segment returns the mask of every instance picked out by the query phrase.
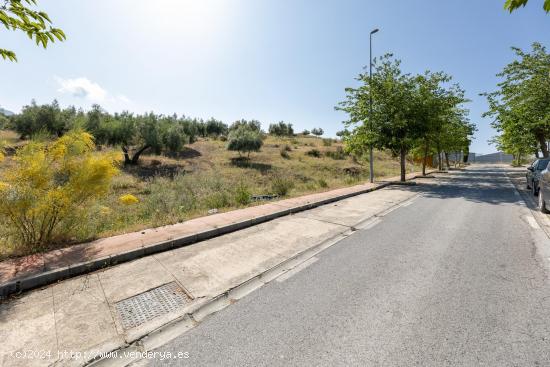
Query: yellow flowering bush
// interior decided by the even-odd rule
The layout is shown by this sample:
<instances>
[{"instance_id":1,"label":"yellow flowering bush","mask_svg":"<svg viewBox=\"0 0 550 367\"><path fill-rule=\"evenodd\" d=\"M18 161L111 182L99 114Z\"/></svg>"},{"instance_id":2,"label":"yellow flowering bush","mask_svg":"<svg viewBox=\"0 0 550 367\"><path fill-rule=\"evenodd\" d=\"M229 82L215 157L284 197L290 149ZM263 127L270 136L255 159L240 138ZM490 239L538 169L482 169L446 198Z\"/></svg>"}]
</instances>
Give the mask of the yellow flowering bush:
<instances>
[{"instance_id":1,"label":"yellow flowering bush","mask_svg":"<svg viewBox=\"0 0 550 367\"><path fill-rule=\"evenodd\" d=\"M127 205L131 205L139 203L139 199L133 195L129 194L126 194L119 197L119 201L123 204Z\"/></svg>"},{"instance_id":2,"label":"yellow flowering bush","mask_svg":"<svg viewBox=\"0 0 550 367\"><path fill-rule=\"evenodd\" d=\"M116 155L96 152L93 138L90 134L80 131L73 131L50 143L32 142L19 149L13 158L13 165L0 176L0 221L8 226L7 235L19 244L32 248L41 248L55 241L67 240L79 225L85 225L87 209L91 202L105 195L109 190L112 178L118 173Z\"/></svg>"}]
</instances>

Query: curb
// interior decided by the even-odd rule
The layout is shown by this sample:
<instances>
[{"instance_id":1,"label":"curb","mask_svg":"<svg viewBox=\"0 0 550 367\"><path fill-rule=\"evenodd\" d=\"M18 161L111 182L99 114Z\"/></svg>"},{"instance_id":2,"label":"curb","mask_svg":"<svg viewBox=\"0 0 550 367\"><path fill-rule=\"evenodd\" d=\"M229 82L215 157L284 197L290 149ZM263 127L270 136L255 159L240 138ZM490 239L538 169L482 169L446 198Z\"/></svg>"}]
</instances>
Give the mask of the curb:
<instances>
[{"instance_id":1,"label":"curb","mask_svg":"<svg viewBox=\"0 0 550 367\"><path fill-rule=\"evenodd\" d=\"M398 208L404 203L417 197L413 196L365 219L328 239L309 248L291 257L223 292L210 298L203 303L157 328L138 337L135 337L119 347L105 352L105 355L115 354L115 358L98 358L85 362L83 366L90 367L124 367L143 359L139 356L120 358L120 354L129 355L133 352L139 354L144 354L165 344L197 326L210 316L220 311L274 280L308 260L353 234L357 229L361 229L375 218L381 217Z\"/></svg>"},{"instance_id":2,"label":"curb","mask_svg":"<svg viewBox=\"0 0 550 367\"><path fill-rule=\"evenodd\" d=\"M74 264L37 274L0 285L0 300L5 300L8 296L55 283L55 282L85 274L111 266L138 259L150 255L184 247L202 241L210 239L282 217L345 199L374 191L393 185L400 185L407 184L407 182L393 181L381 183L374 187L317 201L292 208L283 209L276 212L209 230L169 240L151 244L124 252L85 262ZM408 180L412 180L422 176L416 175ZM427 173L439 173L437 171Z\"/></svg>"}]
</instances>

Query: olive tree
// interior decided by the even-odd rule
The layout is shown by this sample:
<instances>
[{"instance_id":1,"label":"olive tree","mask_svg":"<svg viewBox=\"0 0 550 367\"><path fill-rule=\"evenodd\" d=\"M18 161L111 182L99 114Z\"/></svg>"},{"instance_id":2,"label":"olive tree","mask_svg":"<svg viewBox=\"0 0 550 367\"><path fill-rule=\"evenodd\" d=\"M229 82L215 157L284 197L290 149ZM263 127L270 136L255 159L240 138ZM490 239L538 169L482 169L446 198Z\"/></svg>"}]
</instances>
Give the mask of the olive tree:
<instances>
[{"instance_id":1,"label":"olive tree","mask_svg":"<svg viewBox=\"0 0 550 367\"><path fill-rule=\"evenodd\" d=\"M241 153L247 153L247 157L249 157L251 152L255 152L259 151L263 143L261 135L258 131L246 125L242 125L235 129L230 132L228 138L227 149L231 151L237 151L241 157Z\"/></svg>"}]
</instances>

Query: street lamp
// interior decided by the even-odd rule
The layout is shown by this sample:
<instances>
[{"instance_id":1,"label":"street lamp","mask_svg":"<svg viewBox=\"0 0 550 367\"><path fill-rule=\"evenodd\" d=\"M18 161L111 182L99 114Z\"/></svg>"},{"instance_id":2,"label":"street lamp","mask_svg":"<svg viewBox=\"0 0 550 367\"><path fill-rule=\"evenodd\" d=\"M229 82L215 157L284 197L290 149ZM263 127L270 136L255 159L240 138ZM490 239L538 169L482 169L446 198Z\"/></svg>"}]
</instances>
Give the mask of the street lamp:
<instances>
[{"instance_id":1,"label":"street lamp","mask_svg":"<svg viewBox=\"0 0 550 367\"><path fill-rule=\"evenodd\" d=\"M372 102L373 104L372 97L372 65L373 67L372 58L372 36L380 30L376 28L370 32L370 40L369 44L370 50L369 76L369 129L372 134ZM374 177L373 154L373 146L371 142L369 149L369 156L370 182L373 183L374 181Z\"/></svg>"}]
</instances>

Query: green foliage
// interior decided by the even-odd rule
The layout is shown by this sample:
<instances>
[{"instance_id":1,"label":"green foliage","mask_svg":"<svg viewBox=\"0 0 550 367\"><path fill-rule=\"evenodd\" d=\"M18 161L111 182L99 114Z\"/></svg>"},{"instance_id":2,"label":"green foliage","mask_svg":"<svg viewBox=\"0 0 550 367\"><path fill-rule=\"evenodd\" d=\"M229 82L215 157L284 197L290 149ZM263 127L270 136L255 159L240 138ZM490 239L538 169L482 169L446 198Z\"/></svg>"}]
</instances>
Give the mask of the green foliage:
<instances>
[{"instance_id":1,"label":"green foliage","mask_svg":"<svg viewBox=\"0 0 550 367\"><path fill-rule=\"evenodd\" d=\"M342 147L338 146L336 149L336 151L326 151L325 154L326 156L336 160L343 160L347 158L347 155Z\"/></svg>"},{"instance_id":2,"label":"green foliage","mask_svg":"<svg viewBox=\"0 0 550 367\"><path fill-rule=\"evenodd\" d=\"M307 150L306 155L313 157L318 158L322 157L321 156L321 152L317 149L312 149L308 151Z\"/></svg>"},{"instance_id":3,"label":"green foliage","mask_svg":"<svg viewBox=\"0 0 550 367\"><path fill-rule=\"evenodd\" d=\"M294 187L294 183L292 179L281 176L278 176L273 178L271 185L272 185L272 193L281 196L286 196Z\"/></svg>"},{"instance_id":4,"label":"green foliage","mask_svg":"<svg viewBox=\"0 0 550 367\"><path fill-rule=\"evenodd\" d=\"M528 0L506 0L504 7L504 8L510 12L512 12L517 9L521 7L525 7L528 2ZM550 0L545 0L543 6L543 7L546 12L550 12Z\"/></svg>"},{"instance_id":5,"label":"green foliage","mask_svg":"<svg viewBox=\"0 0 550 367\"><path fill-rule=\"evenodd\" d=\"M3 173L0 179L0 219L8 228L3 235L29 249L41 248L53 241L69 240L72 234L85 224L89 214L88 207L90 203L107 194L113 176L117 173L115 156L95 152L95 147L91 134L76 131L67 134L51 143L32 142L17 151L13 167Z\"/></svg>"},{"instance_id":6,"label":"green foliage","mask_svg":"<svg viewBox=\"0 0 550 367\"><path fill-rule=\"evenodd\" d=\"M244 126L250 129L258 132L261 133L261 124L260 122L256 120L251 120L249 121L242 119L235 122L229 127L229 131L232 131L237 129L242 126Z\"/></svg>"},{"instance_id":7,"label":"green foliage","mask_svg":"<svg viewBox=\"0 0 550 367\"><path fill-rule=\"evenodd\" d=\"M301 134L305 136L310 135L310 131L306 129L304 130L303 130Z\"/></svg>"},{"instance_id":8,"label":"green foliage","mask_svg":"<svg viewBox=\"0 0 550 367\"><path fill-rule=\"evenodd\" d=\"M233 130L229 133L228 140L227 149L231 151L238 151L240 156L242 152L243 153L247 153L249 157L250 152L255 152L259 151L263 143L261 135L258 131L245 125L243 125Z\"/></svg>"},{"instance_id":9,"label":"green foliage","mask_svg":"<svg viewBox=\"0 0 550 367\"><path fill-rule=\"evenodd\" d=\"M51 26L51 20L47 13L31 8L37 4L36 0L4 0L4 4L0 6L0 22L7 30L20 31L24 32L30 39L35 41L37 45L41 45L45 49L50 42L63 41L67 38L62 30ZM10 50L0 48L0 55L4 60L17 61L16 54Z\"/></svg>"},{"instance_id":10,"label":"green foliage","mask_svg":"<svg viewBox=\"0 0 550 367\"><path fill-rule=\"evenodd\" d=\"M228 131L228 126L224 123L218 120L212 118L206 122L205 130L207 136L217 137L219 136L223 136L227 135Z\"/></svg>"},{"instance_id":11,"label":"green foliage","mask_svg":"<svg viewBox=\"0 0 550 367\"><path fill-rule=\"evenodd\" d=\"M165 152L179 152L185 144L192 143L199 133L199 121L189 119L184 117L156 115L152 113L141 115L134 115L128 112L117 113L111 115L102 110L100 106L96 105L87 113L86 129L94 135L99 143L114 146L120 146L124 156L124 163L128 165L138 164L140 156L146 151L151 150L158 154Z\"/></svg>"},{"instance_id":12,"label":"green foliage","mask_svg":"<svg viewBox=\"0 0 550 367\"><path fill-rule=\"evenodd\" d=\"M313 128L311 131L312 134L318 136L322 136L324 134L324 130L321 128Z\"/></svg>"},{"instance_id":13,"label":"green foliage","mask_svg":"<svg viewBox=\"0 0 550 367\"><path fill-rule=\"evenodd\" d=\"M248 187L245 183L241 182L235 187L234 199L237 204L242 205L246 205L250 203L252 194L251 193Z\"/></svg>"},{"instance_id":14,"label":"green foliage","mask_svg":"<svg viewBox=\"0 0 550 367\"><path fill-rule=\"evenodd\" d=\"M457 85L445 89L444 84L450 81L450 77L442 73L429 73L415 76L403 73L400 66L401 62L393 59L392 55L386 55L374 63L376 73L370 78L368 74L360 74L358 80L363 84L357 88L346 88L347 99L336 108L348 113L350 117L346 124L352 131L342 134L345 142L347 151L358 157L364 156L370 146L380 149L387 149L400 157L401 167L401 180L405 180L405 164L406 156L410 150L422 144L428 149L430 144L435 144L441 149L461 150L469 144L469 139L475 128L466 118L467 112L461 105L465 102L464 93ZM370 113L370 103L372 99L372 113Z\"/></svg>"},{"instance_id":15,"label":"green foliage","mask_svg":"<svg viewBox=\"0 0 550 367\"><path fill-rule=\"evenodd\" d=\"M30 105L24 106L21 113L12 117L15 130L20 134L22 138L27 138L40 133L50 134L51 136L60 137L66 132L74 128L82 127L84 123L85 117L83 111L77 111L73 106L65 109L61 109L56 99L50 104L39 105L33 100Z\"/></svg>"},{"instance_id":16,"label":"green foliage","mask_svg":"<svg viewBox=\"0 0 550 367\"><path fill-rule=\"evenodd\" d=\"M492 125L500 134L492 140L501 150L517 155L532 154L540 149L545 157L549 156L546 142L550 137L550 72L550 55L540 43L533 43L531 52L525 52L518 48L512 48L518 58L506 66L497 76L503 79L498 85L497 91L483 94L488 98L489 110L483 115L494 118Z\"/></svg>"},{"instance_id":17,"label":"green foliage","mask_svg":"<svg viewBox=\"0 0 550 367\"><path fill-rule=\"evenodd\" d=\"M285 123L282 121L278 122L280 123L274 124L270 124L269 129L269 131L268 129L270 135L281 136L289 136L289 137L294 135L294 131L291 123Z\"/></svg>"},{"instance_id":18,"label":"green foliage","mask_svg":"<svg viewBox=\"0 0 550 367\"><path fill-rule=\"evenodd\" d=\"M336 132L336 136L337 136L341 138L345 138L343 137L349 136L350 132L346 129Z\"/></svg>"},{"instance_id":19,"label":"green foliage","mask_svg":"<svg viewBox=\"0 0 550 367\"><path fill-rule=\"evenodd\" d=\"M11 125L10 123L10 119L7 117L1 114L0 115L0 130L8 129Z\"/></svg>"},{"instance_id":20,"label":"green foliage","mask_svg":"<svg viewBox=\"0 0 550 367\"><path fill-rule=\"evenodd\" d=\"M323 145L327 147L331 146L333 141L331 140L333 139L328 138L326 139L322 139L323 143Z\"/></svg>"}]
</instances>

